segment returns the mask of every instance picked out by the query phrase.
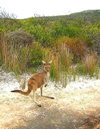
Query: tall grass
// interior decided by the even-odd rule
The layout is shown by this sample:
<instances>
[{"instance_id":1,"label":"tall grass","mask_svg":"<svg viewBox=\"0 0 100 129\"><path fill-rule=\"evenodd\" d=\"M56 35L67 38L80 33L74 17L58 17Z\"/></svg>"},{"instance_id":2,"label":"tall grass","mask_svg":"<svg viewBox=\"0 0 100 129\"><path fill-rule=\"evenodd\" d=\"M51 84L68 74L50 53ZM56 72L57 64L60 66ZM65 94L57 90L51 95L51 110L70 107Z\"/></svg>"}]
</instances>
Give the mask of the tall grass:
<instances>
[{"instance_id":1,"label":"tall grass","mask_svg":"<svg viewBox=\"0 0 100 129\"><path fill-rule=\"evenodd\" d=\"M29 50L27 46L26 46L23 48L22 49L20 45L19 49L18 47L16 48L15 49L13 45L8 46L10 45L6 43L8 42L7 41L5 37L6 36L2 36L1 41L1 51L2 63L4 67L3 67L7 72L7 70L12 71L16 74L20 73L25 69L28 59L28 52Z\"/></svg>"},{"instance_id":2,"label":"tall grass","mask_svg":"<svg viewBox=\"0 0 100 129\"><path fill-rule=\"evenodd\" d=\"M38 44L39 43L34 43L29 46L26 45L28 44L22 45L24 44L20 44L23 42L19 42L19 44L16 43L15 45L15 42L10 43L8 42L6 37L3 34L1 37L0 47L1 51L1 65L3 65L3 68L7 71L12 71L17 75L22 73L26 70L27 70L32 67L32 68L39 64L42 60L42 52L44 51L42 51L40 46L36 44Z\"/></svg>"},{"instance_id":3,"label":"tall grass","mask_svg":"<svg viewBox=\"0 0 100 129\"><path fill-rule=\"evenodd\" d=\"M3 63L7 64L7 44L6 39L3 33L1 33L0 37L1 41L0 41L1 55L1 64L5 64ZM5 67L6 69L6 66Z\"/></svg>"},{"instance_id":4,"label":"tall grass","mask_svg":"<svg viewBox=\"0 0 100 129\"><path fill-rule=\"evenodd\" d=\"M97 61L96 60L97 57L96 57L95 53L91 52L92 51L88 52L91 54L87 54L86 49L85 51L85 46L80 43L79 41L78 45L81 44L81 47L81 48L74 44L76 43L77 45L78 40L67 40L67 41L64 39L65 42L61 42L57 44L55 48L51 50L52 49L47 49L45 52L45 56L44 60L51 60L53 61L51 65L51 76L52 80L57 82L61 82L63 86L66 86L68 82L72 80L75 81L77 75L89 75L90 78L94 77L99 78L99 66ZM82 49L82 46L84 50L81 51L77 49ZM70 48L74 48L73 50ZM71 43L74 42L73 44ZM76 46L75 48L73 47ZM76 59L79 58L81 59ZM76 62L77 60L77 64Z\"/></svg>"},{"instance_id":5,"label":"tall grass","mask_svg":"<svg viewBox=\"0 0 100 129\"><path fill-rule=\"evenodd\" d=\"M62 84L64 87L67 83L67 78L69 77L67 77L71 63L72 63L73 56L70 52L66 45L67 44L59 44L57 47L52 50L47 51L49 50L47 50L45 53L44 60L46 60L48 62L50 60L52 60L51 69L51 73L50 71L51 75L51 79L54 81L58 82L58 81L62 82Z\"/></svg>"},{"instance_id":6,"label":"tall grass","mask_svg":"<svg viewBox=\"0 0 100 129\"><path fill-rule=\"evenodd\" d=\"M97 60L96 62L96 58L95 54L91 53L93 54L89 54L85 55L85 56L82 61L82 62L79 66L79 73L85 75L89 75L91 79L93 76L96 76L97 80L99 77L99 66Z\"/></svg>"}]
</instances>

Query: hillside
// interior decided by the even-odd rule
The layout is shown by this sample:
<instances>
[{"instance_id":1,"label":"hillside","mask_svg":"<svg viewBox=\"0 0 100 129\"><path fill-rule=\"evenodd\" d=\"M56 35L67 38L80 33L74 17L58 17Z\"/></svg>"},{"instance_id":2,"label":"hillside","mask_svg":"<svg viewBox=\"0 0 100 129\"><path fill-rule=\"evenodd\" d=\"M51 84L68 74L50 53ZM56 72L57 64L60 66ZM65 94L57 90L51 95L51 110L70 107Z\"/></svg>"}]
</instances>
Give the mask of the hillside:
<instances>
[{"instance_id":1,"label":"hillside","mask_svg":"<svg viewBox=\"0 0 100 129\"><path fill-rule=\"evenodd\" d=\"M72 19L82 18L84 20L98 20L99 22L100 18L100 10L88 10L84 11L76 13L71 14L68 16Z\"/></svg>"},{"instance_id":2,"label":"hillside","mask_svg":"<svg viewBox=\"0 0 100 129\"><path fill-rule=\"evenodd\" d=\"M87 10L85 11L80 12L69 14L71 15L63 15L55 16L41 17L45 19L45 20L49 20L52 21L53 20L54 21L59 19L60 18L68 20L73 20L79 18L83 19L84 20L88 20L86 21L91 20L93 21L94 20L100 21L100 10Z\"/></svg>"}]
</instances>

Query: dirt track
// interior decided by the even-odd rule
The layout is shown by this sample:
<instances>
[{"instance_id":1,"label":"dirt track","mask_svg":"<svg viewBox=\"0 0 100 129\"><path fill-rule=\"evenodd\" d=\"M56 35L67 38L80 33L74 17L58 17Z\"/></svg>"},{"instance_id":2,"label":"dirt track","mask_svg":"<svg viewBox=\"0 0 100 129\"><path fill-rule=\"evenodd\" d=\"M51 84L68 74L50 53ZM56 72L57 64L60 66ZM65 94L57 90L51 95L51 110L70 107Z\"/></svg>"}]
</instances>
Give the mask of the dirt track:
<instances>
[{"instance_id":1,"label":"dirt track","mask_svg":"<svg viewBox=\"0 0 100 129\"><path fill-rule=\"evenodd\" d=\"M38 89L37 94L37 99L40 103L41 101L42 106L41 108L36 106L33 101L32 98L32 92L29 96L25 96L18 94L10 93L10 90L14 88L9 89L9 91L0 91L0 129L99 129L100 127L100 90L99 83L98 82L98 86L93 87L73 89L64 88L60 89L56 88L52 85L50 84L48 87L44 88L44 94L47 95L55 97L55 99L50 100L52 99L44 98L39 96L40 91ZM16 83L14 82L12 85L12 81L10 82L9 82L8 86L13 85ZM3 86L2 80L1 82L2 86Z\"/></svg>"}]
</instances>

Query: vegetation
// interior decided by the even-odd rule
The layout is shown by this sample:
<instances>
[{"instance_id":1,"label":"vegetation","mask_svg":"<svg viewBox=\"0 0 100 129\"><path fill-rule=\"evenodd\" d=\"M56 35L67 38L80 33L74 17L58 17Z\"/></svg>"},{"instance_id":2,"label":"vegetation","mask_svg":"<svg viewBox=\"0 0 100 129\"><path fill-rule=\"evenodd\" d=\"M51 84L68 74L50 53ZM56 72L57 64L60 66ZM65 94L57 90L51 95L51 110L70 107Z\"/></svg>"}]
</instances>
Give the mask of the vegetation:
<instances>
[{"instance_id":1,"label":"vegetation","mask_svg":"<svg viewBox=\"0 0 100 129\"><path fill-rule=\"evenodd\" d=\"M91 77L96 76L97 78L99 77L100 59L99 60L100 52L100 19L97 17L100 12L99 10L92 10L70 15L65 17L62 16L58 18L57 16L55 20L50 17L40 17L30 18L23 20L14 19L10 18L0 18L0 64L5 70L9 71L13 71L17 75L30 70L31 72L35 72L35 67L38 67L41 63L43 59L47 61L51 60L53 61L51 69L51 78L56 81L61 81L64 85L73 78L74 81L76 77L76 75L87 75L87 74ZM89 17L85 18L83 18L87 16Z\"/></svg>"},{"instance_id":2,"label":"vegetation","mask_svg":"<svg viewBox=\"0 0 100 129\"><path fill-rule=\"evenodd\" d=\"M74 20L79 18L88 22L89 21L94 22L95 20L100 21L100 16L99 18L100 14L100 10L85 10L85 11L74 13L67 15L51 16L46 17L48 16L45 17L40 17L45 19L43 20L50 21L55 21L61 19L65 19L71 21L69 20Z\"/></svg>"}]
</instances>

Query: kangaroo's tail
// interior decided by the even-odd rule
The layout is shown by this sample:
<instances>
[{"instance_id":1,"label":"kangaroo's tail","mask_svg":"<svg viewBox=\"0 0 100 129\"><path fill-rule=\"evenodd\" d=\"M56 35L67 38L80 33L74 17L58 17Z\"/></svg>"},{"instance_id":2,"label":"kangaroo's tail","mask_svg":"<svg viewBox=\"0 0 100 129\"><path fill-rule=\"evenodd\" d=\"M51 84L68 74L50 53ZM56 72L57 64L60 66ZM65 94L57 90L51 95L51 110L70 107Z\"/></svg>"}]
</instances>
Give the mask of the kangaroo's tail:
<instances>
[{"instance_id":1,"label":"kangaroo's tail","mask_svg":"<svg viewBox=\"0 0 100 129\"><path fill-rule=\"evenodd\" d=\"M29 88L26 92L19 90L14 90L10 92L16 92L24 95L28 95L31 91Z\"/></svg>"}]
</instances>

